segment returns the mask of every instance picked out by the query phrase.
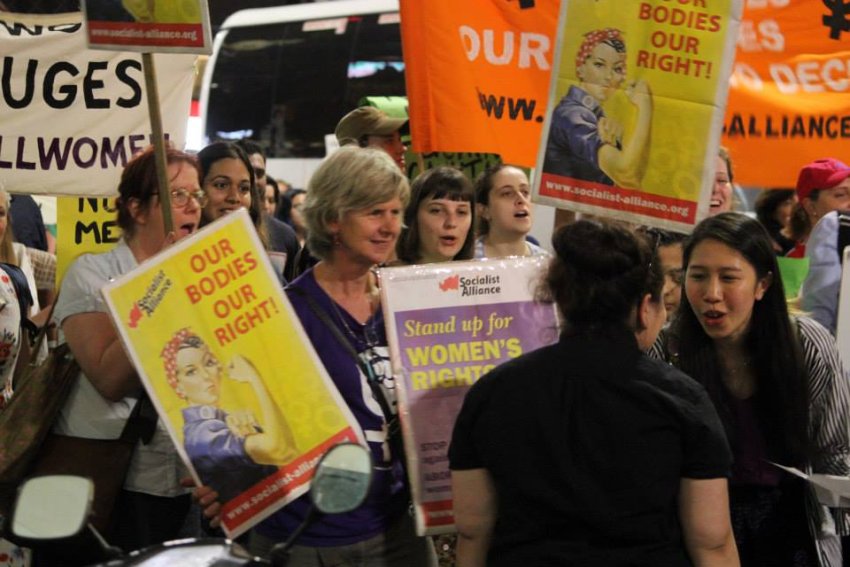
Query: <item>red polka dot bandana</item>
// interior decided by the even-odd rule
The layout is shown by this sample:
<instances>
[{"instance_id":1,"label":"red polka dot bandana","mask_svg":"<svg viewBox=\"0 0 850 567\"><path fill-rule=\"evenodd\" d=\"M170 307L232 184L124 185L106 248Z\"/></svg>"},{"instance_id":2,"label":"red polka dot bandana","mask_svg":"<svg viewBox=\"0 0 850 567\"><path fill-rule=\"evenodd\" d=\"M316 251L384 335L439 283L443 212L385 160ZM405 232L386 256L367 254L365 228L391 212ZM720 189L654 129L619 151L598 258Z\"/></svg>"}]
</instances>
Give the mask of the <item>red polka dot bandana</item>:
<instances>
[{"instance_id":1,"label":"red polka dot bandana","mask_svg":"<svg viewBox=\"0 0 850 567\"><path fill-rule=\"evenodd\" d=\"M579 48L576 58L576 68L581 66L591 54L594 48L600 43L609 40L618 40L624 43L622 32L614 28L604 28L606 29L595 30L585 34L585 38Z\"/></svg>"},{"instance_id":2,"label":"red polka dot bandana","mask_svg":"<svg viewBox=\"0 0 850 567\"><path fill-rule=\"evenodd\" d=\"M198 336L188 328L183 328L176 332L174 336L168 342L163 349L160 356L163 360L168 383L181 398L185 399L185 395L178 389L177 376L177 367L176 356L182 344L190 337Z\"/></svg>"}]
</instances>

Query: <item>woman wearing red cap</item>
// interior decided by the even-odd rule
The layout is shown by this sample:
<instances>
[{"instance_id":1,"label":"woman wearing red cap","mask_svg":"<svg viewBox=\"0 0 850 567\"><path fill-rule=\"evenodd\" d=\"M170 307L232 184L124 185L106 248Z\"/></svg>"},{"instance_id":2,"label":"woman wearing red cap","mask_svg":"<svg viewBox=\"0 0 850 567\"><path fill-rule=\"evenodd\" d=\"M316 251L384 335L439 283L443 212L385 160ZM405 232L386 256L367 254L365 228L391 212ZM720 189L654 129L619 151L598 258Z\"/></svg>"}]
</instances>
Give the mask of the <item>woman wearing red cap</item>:
<instances>
[{"instance_id":1,"label":"woman wearing red cap","mask_svg":"<svg viewBox=\"0 0 850 567\"><path fill-rule=\"evenodd\" d=\"M850 166L834 158L817 159L803 167L799 175L796 187L798 202L792 215L791 224L791 237L797 241L797 245L786 256L797 258L804 257L806 248L805 244L812 229L823 216L834 210L850 208Z\"/></svg>"}]
</instances>

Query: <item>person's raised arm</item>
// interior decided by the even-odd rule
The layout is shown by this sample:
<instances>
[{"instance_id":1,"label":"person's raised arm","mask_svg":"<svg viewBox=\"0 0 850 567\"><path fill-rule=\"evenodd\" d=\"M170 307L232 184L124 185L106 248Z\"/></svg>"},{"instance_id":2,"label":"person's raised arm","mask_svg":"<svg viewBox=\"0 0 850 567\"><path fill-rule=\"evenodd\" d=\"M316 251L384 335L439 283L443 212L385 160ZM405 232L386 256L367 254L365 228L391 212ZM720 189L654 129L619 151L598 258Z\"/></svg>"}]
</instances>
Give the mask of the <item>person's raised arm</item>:
<instances>
[{"instance_id":1,"label":"person's raised arm","mask_svg":"<svg viewBox=\"0 0 850 567\"><path fill-rule=\"evenodd\" d=\"M452 470L452 489L454 497L454 509L455 521L458 532L457 567L482 567L486 565L487 554L497 511L497 498L492 478L485 468L464 470Z\"/></svg>"},{"instance_id":2,"label":"person's raised arm","mask_svg":"<svg viewBox=\"0 0 850 567\"><path fill-rule=\"evenodd\" d=\"M142 386L133 366L124 350L119 337L108 314L100 312L85 312L68 316L62 322L62 330L69 347L83 372L101 396L112 402L117 402Z\"/></svg>"},{"instance_id":3,"label":"person's raised arm","mask_svg":"<svg viewBox=\"0 0 850 567\"><path fill-rule=\"evenodd\" d=\"M680 482L679 507L679 516L686 548L695 567L735 567L740 565L739 559L730 520L728 493L728 484L726 478L706 479L696 479L682 478Z\"/></svg>"},{"instance_id":4,"label":"person's raised arm","mask_svg":"<svg viewBox=\"0 0 850 567\"><path fill-rule=\"evenodd\" d=\"M599 148L598 155L599 166L618 186L629 188L640 188L645 170L650 139L653 104L652 97L648 84L644 81L636 81L626 89L626 95L637 110L637 119L634 130L629 138L623 141L621 149L609 144L604 144Z\"/></svg>"}]
</instances>

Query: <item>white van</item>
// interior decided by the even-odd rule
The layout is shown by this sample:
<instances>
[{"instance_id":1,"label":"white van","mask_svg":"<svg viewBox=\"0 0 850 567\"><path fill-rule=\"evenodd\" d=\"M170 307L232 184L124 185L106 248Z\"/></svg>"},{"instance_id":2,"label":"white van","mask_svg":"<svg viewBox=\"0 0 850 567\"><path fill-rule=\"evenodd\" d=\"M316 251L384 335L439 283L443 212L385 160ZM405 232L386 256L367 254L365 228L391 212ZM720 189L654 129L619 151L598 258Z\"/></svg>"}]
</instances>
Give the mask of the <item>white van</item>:
<instances>
[{"instance_id":1,"label":"white van","mask_svg":"<svg viewBox=\"0 0 850 567\"><path fill-rule=\"evenodd\" d=\"M266 148L269 174L302 188L326 153L326 136L333 134L337 121L365 96L393 96L405 94L404 71L399 24L398 0L342 0L238 11L227 18L215 38L213 52L205 68L200 99L204 141L250 137Z\"/></svg>"}]
</instances>

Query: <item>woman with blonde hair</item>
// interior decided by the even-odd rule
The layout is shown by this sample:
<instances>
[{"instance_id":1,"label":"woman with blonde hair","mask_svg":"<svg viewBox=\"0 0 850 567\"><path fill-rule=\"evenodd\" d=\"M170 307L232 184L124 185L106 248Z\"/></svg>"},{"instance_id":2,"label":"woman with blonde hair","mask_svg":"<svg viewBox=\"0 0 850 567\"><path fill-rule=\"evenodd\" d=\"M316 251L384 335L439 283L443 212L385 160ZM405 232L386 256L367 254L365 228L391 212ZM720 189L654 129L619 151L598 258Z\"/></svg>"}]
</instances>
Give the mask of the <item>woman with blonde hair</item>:
<instances>
[{"instance_id":1,"label":"woman with blonde hair","mask_svg":"<svg viewBox=\"0 0 850 567\"><path fill-rule=\"evenodd\" d=\"M292 282L286 289L289 300L327 371L363 431L374 459L373 489L364 504L350 513L322 517L302 531L291 554L291 564L305 567L379 565L389 567L422 567L435 564L433 549L426 539L417 537L408 509L409 495L398 434L394 383L374 268L390 259L401 231L403 210L409 198L409 185L403 173L384 151L345 145L325 160L311 177L303 210L307 228L307 246L320 261ZM251 539L251 552L264 557L276 543L284 541L300 526L310 506L308 497L302 497L269 517L254 529ZM220 508L215 491L203 486L195 492L209 517L216 523Z\"/></svg>"},{"instance_id":2,"label":"woman with blonde hair","mask_svg":"<svg viewBox=\"0 0 850 567\"><path fill-rule=\"evenodd\" d=\"M0 262L6 263L19 267L26 277L33 301L27 314L23 314L39 327L45 324L48 310L39 299L39 292L43 293L41 297L48 305L52 302L54 287L56 267L56 256L48 252L28 247L15 241L11 224L10 209L11 202L10 195L4 188L0 187L0 236Z\"/></svg>"}]
</instances>

